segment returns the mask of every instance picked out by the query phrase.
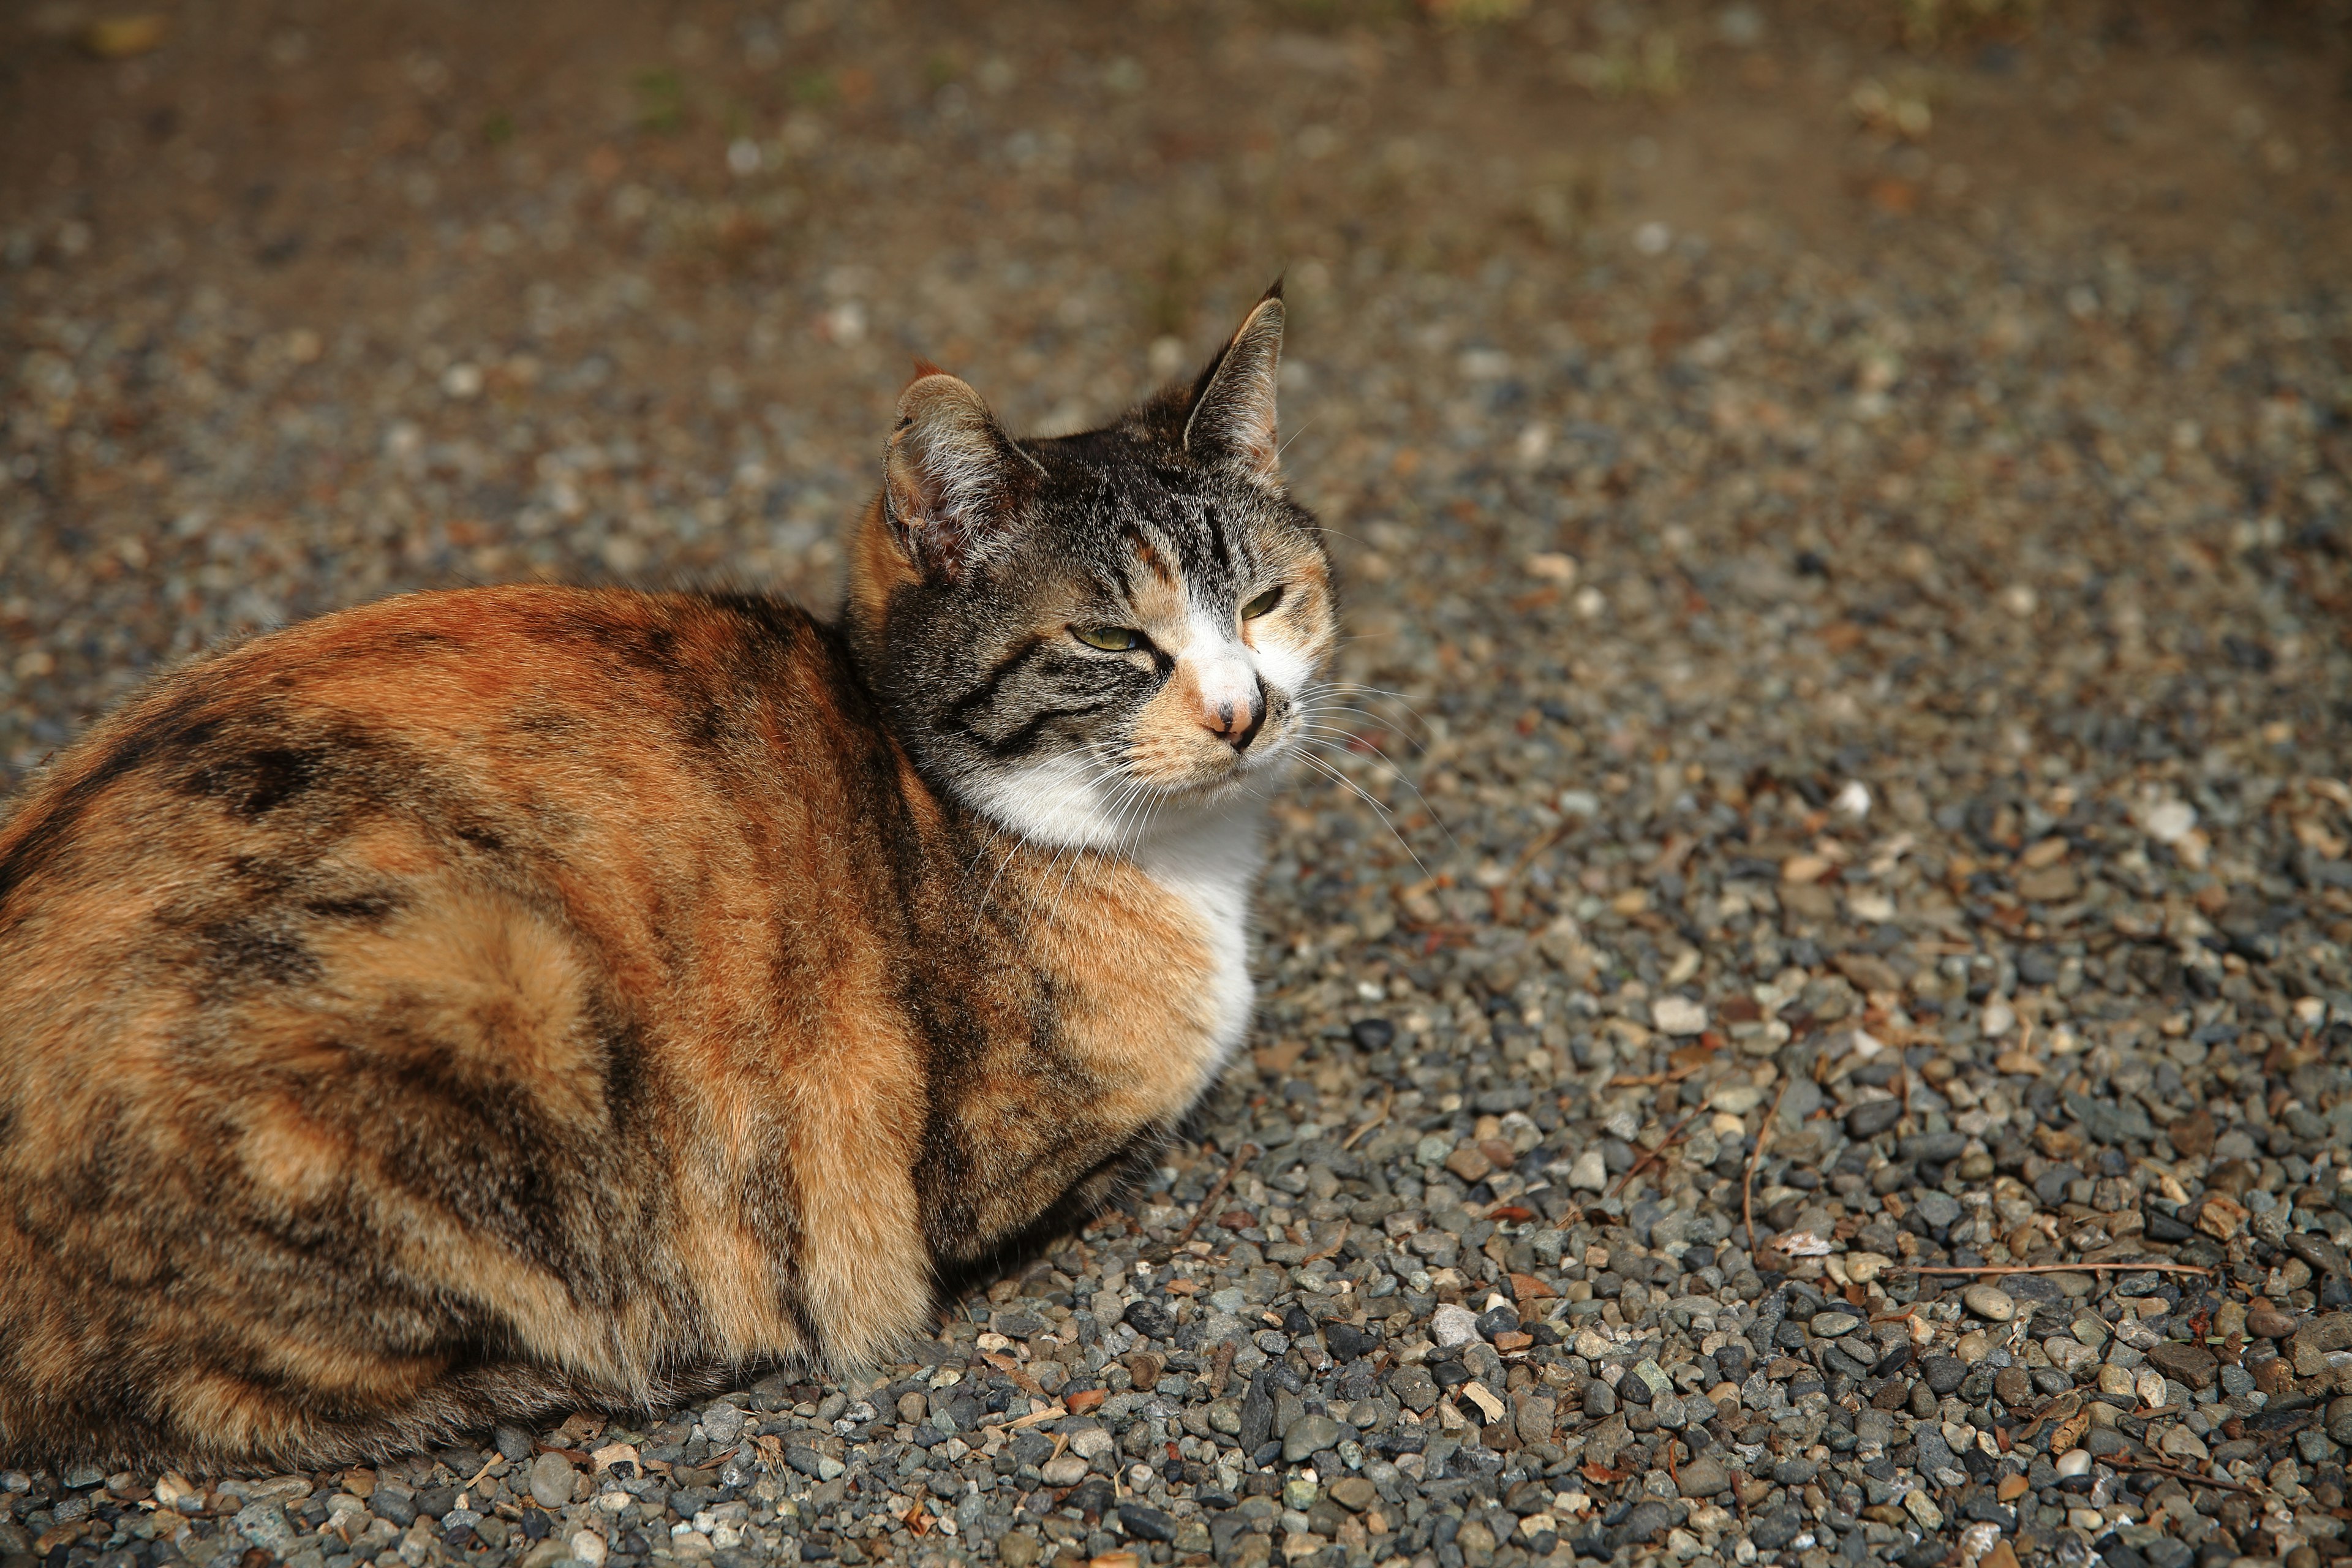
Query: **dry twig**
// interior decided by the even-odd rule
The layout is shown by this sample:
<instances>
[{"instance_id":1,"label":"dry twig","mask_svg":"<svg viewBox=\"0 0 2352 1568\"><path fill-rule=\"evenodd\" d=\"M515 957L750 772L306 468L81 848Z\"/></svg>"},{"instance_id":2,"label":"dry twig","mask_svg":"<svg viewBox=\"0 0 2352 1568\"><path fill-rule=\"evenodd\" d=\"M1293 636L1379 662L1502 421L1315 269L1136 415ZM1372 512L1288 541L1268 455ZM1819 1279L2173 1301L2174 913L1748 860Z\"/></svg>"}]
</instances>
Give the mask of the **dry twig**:
<instances>
[{"instance_id":1,"label":"dry twig","mask_svg":"<svg viewBox=\"0 0 2352 1568\"><path fill-rule=\"evenodd\" d=\"M1752 1184L1756 1169L1788 1089L1789 1079L1784 1077L1769 1110L1759 1127L1756 1142L1743 1172L1742 1209L1748 1251L1751 1258L1757 1250L1752 1215Z\"/></svg>"},{"instance_id":2,"label":"dry twig","mask_svg":"<svg viewBox=\"0 0 2352 1568\"><path fill-rule=\"evenodd\" d=\"M1335 1257L1347 1239L1352 1227L1352 1221L1342 1219L1337 1235L1328 1245L1308 1254L1301 1264Z\"/></svg>"},{"instance_id":3,"label":"dry twig","mask_svg":"<svg viewBox=\"0 0 2352 1568\"><path fill-rule=\"evenodd\" d=\"M1386 1122L1390 1116L1396 1093L1392 1086L1385 1091L1382 1102L1377 1113L1355 1131L1342 1144L1343 1150L1350 1150L1372 1131Z\"/></svg>"},{"instance_id":4,"label":"dry twig","mask_svg":"<svg viewBox=\"0 0 2352 1568\"><path fill-rule=\"evenodd\" d=\"M1243 1164L1258 1152L1256 1144L1244 1142L1235 1152L1227 1167L1196 1209L1195 1214L1173 1245L1174 1249L1181 1249L1191 1241L1203 1220L1225 1193Z\"/></svg>"},{"instance_id":5,"label":"dry twig","mask_svg":"<svg viewBox=\"0 0 2352 1568\"><path fill-rule=\"evenodd\" d=\"M2258 1496L2262 1494L2260 1489L2242 1483L2214 1479L2184 1468L2153 1461L2139 1460L2118 1455L2106 1458L2102 1461L2116 1467L2168 1475L2198 1485Z\"/></svg>"},{"instance_id":6,"label":"dry twig","mask_svg":"<svg viewBox=\"0 0 2352 1568\"><path fill-rule=\"evenodd\" d=\"M2189 1273L2210 1278L2212 1271L2197 1266L2153 1261L2112 1261L2043 1265L1920 1266L1911 1265L1892 1265L1885 1271L1945 1275L1997 1275L2105 1271Z\"/></svg>"},{"instance_id":7,"label":"dry twig","mask_svg":"<svg viewBox=\"0 0 2352 1568\"><path fill-rule=\"evenodd\" d=\"M1659 1161L1664 1154L1679 1142L1682 1130L1701 1112L1695 1109L1676 1123L1656 1148L1649 1151L1619 1178L1607 1195L1613 1196L1622 1192L1652 1163Z\"/></svg>"}]
</instances>

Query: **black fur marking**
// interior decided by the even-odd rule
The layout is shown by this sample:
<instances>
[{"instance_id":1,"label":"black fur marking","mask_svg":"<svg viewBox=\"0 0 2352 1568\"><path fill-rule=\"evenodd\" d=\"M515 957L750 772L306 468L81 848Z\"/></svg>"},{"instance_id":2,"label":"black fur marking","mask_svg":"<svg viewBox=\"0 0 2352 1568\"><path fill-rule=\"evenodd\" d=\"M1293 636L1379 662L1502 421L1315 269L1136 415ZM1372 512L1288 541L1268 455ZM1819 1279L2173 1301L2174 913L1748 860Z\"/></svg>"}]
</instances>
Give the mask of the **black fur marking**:
<instances>
[{"instance_id":1,"label":"black fur marking","mask_svg":"<svg viewBox=\"0 0 2352 1568\"><path fill-rule=\"evenodd\" d=\"M992 756L1001 760L1021 756L1034 751L1046 730L1060 721L1097 713L1114 705L1112 700L1106 700L1045 709L1037 712L1009 734L996 739L981 738L982 746Z\"/></svg>"},{"instance_id":2,"label":"black fur marking","mask_svg":"<svg viewBox=\"0 0 2352 1568\"><path fill-rule=\"evenodd\" d=\"M370 926L379 926L392 915L406 906L407 900L395 890L383 889L336 895L324 894L303 900L299 905L304 911L320 918Z\"/></svg>"},{"instance_id":3,"label":"black fur marking","mask_svg":"<svg viewBox=\"0 0 2352 1568\"><path fill-rule=\"evenodd\" d=\"M1028 661L1048 646L1048 639L1043 636L1032 637L988 670L979 684L957 699L943 710L950 719L961 719L992 701L1007 679Z\"/></svg>"},{"instance_id":4,"label":"black fur marking","mask_svg":"<svg viewBox=\"0 0 2352 1568\"><path fill-rule=\"evenodd\" d=\"M14 891L66 847L87 812L110 786L159 758L202 748L219 727L217 719L195 716L210 701L209 695L200 686L178 695L153 716L130 731L89 772L68 787L11 849L0 857L0 918L5 916Z\"/></svg>"},{"instance_id":5,"label":"black fur marking","mask_svg":"<svg viewBox=\"0 0 2352 1568\"><path fill-rule=\"evenodd\" d=\"M205 926L195 932L208 972L233 989L252 985L291 985L317 980L324 971L315 954L295 935L274 927L259 915L246 915Z\"/></svg>"},{"instance_id":6,"label":"black fur marking","mask_svg":"<svg viewBox=\"0 0 2352 1568\"><path fill-rule=\"evenodd\" d=\"M310 790L318 782L322 765L322 756L315 751L268 745L221 763L204 765L188 777L185 786L190 794L226 800L234 813L248 819L257 818Z\"/></svg>"}]
</instances>

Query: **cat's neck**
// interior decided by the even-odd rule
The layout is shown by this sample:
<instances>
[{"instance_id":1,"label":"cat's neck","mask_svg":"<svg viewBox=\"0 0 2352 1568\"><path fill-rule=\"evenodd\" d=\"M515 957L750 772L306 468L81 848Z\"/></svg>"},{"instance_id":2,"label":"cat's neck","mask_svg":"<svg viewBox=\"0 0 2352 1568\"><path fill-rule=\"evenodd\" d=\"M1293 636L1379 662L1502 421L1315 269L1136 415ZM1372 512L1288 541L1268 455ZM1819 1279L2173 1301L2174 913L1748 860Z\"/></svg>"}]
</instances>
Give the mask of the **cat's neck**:
<instances>
[{"instance_id":1,"label":"cat's neck","mask_svg":"<svg viewBox=\"0 0 2352 1568\"><path fill-rule=\"evenodd\" d=\"M967 783L959 792L967 805L998 828L1051 854L1084 848L1133 860L1154 873L1192 865L1247 868L1242 879L1244 890L1260 863L1268 804L1287 769L1272 769L1243 788L1204 799L1167 798L1108 778L1078 762L1056 760Z\"/></svg>"}]
</instances>

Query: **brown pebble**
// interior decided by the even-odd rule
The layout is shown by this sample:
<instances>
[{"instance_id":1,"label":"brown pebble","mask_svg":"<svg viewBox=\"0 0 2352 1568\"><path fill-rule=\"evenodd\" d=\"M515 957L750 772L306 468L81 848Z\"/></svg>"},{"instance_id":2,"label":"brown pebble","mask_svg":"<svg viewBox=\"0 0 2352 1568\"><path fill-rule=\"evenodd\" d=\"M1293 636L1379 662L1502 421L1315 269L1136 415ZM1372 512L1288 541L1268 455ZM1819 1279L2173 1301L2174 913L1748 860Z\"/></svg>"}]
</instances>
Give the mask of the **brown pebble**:
<instances>
[{"instance_id":1,"label":"brown pebble","mask_svg":"<svg viewBox=\"0 0 2352 1568\"><path fill-rule=\"evenodd\" d=\"M1492 1161L1475 1144L1465 1142L1455 1149L1444 1161L1446 1168L1464 1181L1475 1184L1491 1173L1495 1167Z\"/></svg>"},{"instance_id":2,"label":"brown pebble","mask_svg":"<svg viewBox=\"0 0 2352 1568\"><path fill-rule=\"evenodd\" d=\"M1147 1393L1154 1388L1162 1373L1163 1364L1160 1357L1150 1352L1139 1352L1129 1356L1126 1362L1135 1390Z\"/></svg>"},{"instance_id":3,"label":"brown pebble","mask_svg":"<svg viewBox=\"0 0 2352 1568\"><path fill-rule=\"evenodd\" d=\"M2258 1300L2249 1304L2246 1315L2246 1331L2256 1337L2276 1340L2288 1338L2295 1332L2299 1325L2299 1321L2266 1300Z\"/></svg>"},{"instance_id":4,"label":"brown pebble","mask_svg":"<svg viewBox=\"0 0 2352 1568\"><path fill-rule=\"evenodd\" d=\"M2013 1411L2024 1408L2034 1403L2034 1391L2031 1377L2024 1367L2013 1364L2000 1369L1994 1376L1994 1390L2004 1405Z\"/></svg>"},{"instance_id":5,"label":"brown pebble","mask_svg":"<svg viewBox=\"0 0 2352 1568\"><path fill-rule=\"evenodd\" d=\"M2167 1131L2176 1151L2183 1157L2201 1157L2210 1153L2216 1136L2215 1123L2208 1111L2200 1109L2175 1121Z\"/></svg>"}]
</instances>

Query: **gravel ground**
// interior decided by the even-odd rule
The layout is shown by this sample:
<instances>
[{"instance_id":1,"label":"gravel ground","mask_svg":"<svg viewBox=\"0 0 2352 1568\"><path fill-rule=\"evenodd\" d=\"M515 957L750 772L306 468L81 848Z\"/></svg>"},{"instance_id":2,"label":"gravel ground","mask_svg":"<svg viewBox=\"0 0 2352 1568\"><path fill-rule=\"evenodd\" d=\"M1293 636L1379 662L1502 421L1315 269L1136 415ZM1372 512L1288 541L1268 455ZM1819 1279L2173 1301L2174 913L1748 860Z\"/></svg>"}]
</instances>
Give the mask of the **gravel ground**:
<instances>
[{"instance_id":1,"label":"gravel ground","mask_svg":"<svg viewBox=\"0 0 2352 1568\"><path fill-rule=\"evenodd\" d=\"M836 1563L1803 1563L2203 1565L2340 1558L2352 1419L2352 789L2347 789L2352 460L2345 9L2068 6L1547 6L1483 27L1373 8L921 6L239 7L186 0L152 51L100 60L71 5L0 19L0 323L11 369L0 477L0 787L157 666L217 637L393 591L514 577L775 583L823 600L910 352L968 373L1016 426L1076 427L1197 356L1284 264L1298 322L1286 379L1294 481L1339 536L1357 708L1288 806L1266 896L1262 1026L1150 1192L955 1304L917 1360L841 1386L769 1375L705 1407L563 1426L341 1474L242 1478L0 1472L5 1568Z\"/></svg>"}]
</instances>

